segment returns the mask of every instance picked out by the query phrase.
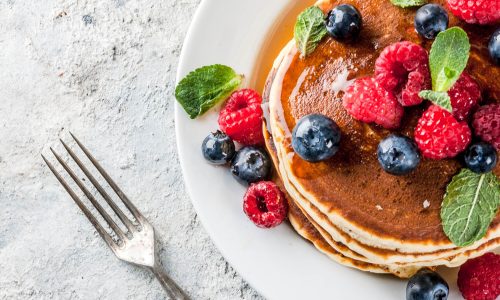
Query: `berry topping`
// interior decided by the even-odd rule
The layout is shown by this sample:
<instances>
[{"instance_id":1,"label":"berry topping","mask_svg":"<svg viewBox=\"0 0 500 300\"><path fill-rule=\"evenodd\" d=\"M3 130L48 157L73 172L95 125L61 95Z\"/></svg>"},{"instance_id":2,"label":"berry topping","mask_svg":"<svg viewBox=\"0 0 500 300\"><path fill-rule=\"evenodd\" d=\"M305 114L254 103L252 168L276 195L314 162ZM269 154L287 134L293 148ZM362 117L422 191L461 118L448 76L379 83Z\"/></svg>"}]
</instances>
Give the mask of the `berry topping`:
<instances>
[{"instance_id":1,"label":"berry topping","mask_svg":"<svg viewBox=\"0 0 500 300\"><path fill-rule=\"evenodd\" d=\"M471 132L466 122L460 122L455 119L452 114L436 105L431 105L419 120L415 130L415 140L424 157L432 159L438 159L451 158L464 151L471 141Z\"/></svg>"},{"instance_id":2,"label":"berry topping","mask_svg":"<svg viewBox=\"0 0 500 300\"><path fill-rule=\"evenodd\" d=\"M234 176L238 179L244 182L248 183L252 183L265 180L268 178L271 170L271 162L266 152L256 147L249 146L243 148L238 151L231 164L231 171Z\"/></svg>"},{"instance_id":3,"label":"berry topping","mask_svg":"<svg viewBox=\"0 0 500 300\"><path fill-rule=\"evenodd\" d=\"M422 36L427 39L434 39L438 33L445 30L448 26L449 21L448 14L445 9L441 6L437 4L427 4L418 9L415 16L414 23L416 31Z\"/></svg>"},{"instance_id":4,"label":"berry topping","mask_svg":"<svg viewBox=\"0 0 500 300\"><path fill-rule=\"evenodd\" d=\"M492 104L480 107L474 115L473 120L473 126L475 134L483 140L491 144L495 147L497 151L500 151L500 103L498 104Z\"/></svg>"},{"instance_id":5,"label":"berry topping","mask_svg":"<svg viewBox=\"0 0 500 300\"><path fill-rule=\"evenodd\" d=\"M376 78L380 85L389 91L393 92L396 96L398 101L404 106L418 105L424 100L418 96L420 91L430 89L431 85L430 75L428 63L429 60L427 52L423 47L413 43L405 41L396 43L389 46L384 49L376 61L375 68L375 72Z\"/></svg>"},{"instance_id":6,"label":"berry topping","mask_svg":"<svg viewBox=\"0 0 500 300\"><path fill-rule=\"evenodd\" d=\"M262 124L263 112L261 107L262 99L260 95L256 91L249 89L244 89L235 92L231 95L224 108L220 113L218 121L221 129L223 131L234 140L244 145L254 145L263 144L264 140L262 130Z\"/></svg>"},{"instance_id":7,"label":"berry topping","mask_svg":"<svg viewBox=\"0 0 500 300\"><path fill-rule=\"evenodd\" d=\"M420 161L420 154L418 148L412 139L405 136L397 135L390 135L379 143L377 152L378 160L384 170L389 173L395 175L402 175L407 174L414 170L418 165Z\"/></svg>"},{"instance_id":8,"label":"berry topping","mask_svg":"<svg viewBox=\"0 0 500 300\"><path fill-rule=\"evenodd\" d=\"M500 65L500 29L497 29L494 33L490 39L488 47L489 51L489 53L493 61L496 65Z\"/></svg>"},{"instance_id":9,"label":"berry topping","mask_svg":"<svg viewBox=\"0 0 500 300\"><path fill-rule=\"evenodd\" d=\"M231 161L235 154L235 147L234 143L227 135L220 131L216 131L215 133L212 133L205 138L202 144L202 153L206 160L213 164L220 165L226 164Z\"/></svg>"},{"instance_id":10,"label":"berry topping","mask_svg":"<svg viewBox=\"0 0 500 300\"><path fill-rule=\"evenodd\" d=\"M498 22L500 19L500 2L497 0L447 0L447 3L450 10L454 15L468 23L475 24L492 24Z\"/></svg>"},{"instance_id":11,"label":"berry topping","mask_svg":"<svg viewBox=\"0 0 500 300\"><path fill-rule=\"evenodd\" d=\"M403 108L392 93L384 89L374 78L368 77L357 79L353 84L348 87L343 98L343 105L348 112L356 119L368 123L373 122L387 129L393 129L399 127L404 112Z\"/></svg>"},{"instance_id":12,"label":"berry topping","mask_svg":"<svg viewBox=\"0 0 500 300\"><path fill-rule=\"evenodd\" d=\"M460 290L463 296L466 300L496 300L500 295L500 256L493 253L487 253L482 256L468 261L462 265L459 271L457 283Z\"/></svg>"},{"instance_id":13,"label":"berry topping","mask_svg":"<svg viewBox=\"0 0 500 300\"><path fill-rule=\"evenodd\" d=\"M310 162L317 162L329 159L330 158L335 155L338 150L341 137L340 129L334 121L323 115L317 114L311 114L300 119L294 128L292 134L292 146L295 152L303 159Z\"/></svg>"},{"instance_id":14,"label":"berry topping","mask_svg":"<svg viewBox=\"0 0 500 300\"><path fill-rule=\"evenodd\" d=\"M328 13L326 20L326 28L328 33L334 38L340 40L349 40L355 38L359 33L361 29L362 25L362 20L361 15L357 9L351 5L347 4L343 4L336 7Z\"/></svg>"},{"instance_id":15,"label":"berry topping","mask_svg":"<svg viewBox=\"0 0 500 300\"><path fill-rule=\"evenodd\" d=\"M447 283L440 275L433 271L428 269L422 269L409 279L406 289L406 300L447 300L449 292L449 287Z\"/></svg>"},{"instance_id":16,"label":"berry topping","mask_svg":"<svg viewBox=\"0 0 500 300\"><path fill-rule=\"evenodd\" d=\"M495 166L497 162L497 154L495 148L489 144L484 142L480 142L470 146L465 153L464 158L466 166L472 171L479 174L486 173L492 170Z\"/></svg>"},{"instance_id":17,"label":"berry topping","mask_svg":"<svg viewBox=\"0 0 500 300\"><path fill-rule=\"evenodd\" d=\"M452 108L452 112L457 120L462 121L466 119L469 115L478 105L481 99L481 91L476 81L470 76L464 72L453 86L448 92L448 94L450 97Z\"/></svg>"},{"instance_id":18,"label":"berry topping","mask_svg":"<svg viewBox=\"0 0 500 300\"><path fill-rule=\"evenodd\" d=\"M281 224L287 215L288 205L285 196L274 182L265 181L250 185L244 197L243 209L245 213L256 226L263 228L271 228Z\"/></svg>"}]
</instances>

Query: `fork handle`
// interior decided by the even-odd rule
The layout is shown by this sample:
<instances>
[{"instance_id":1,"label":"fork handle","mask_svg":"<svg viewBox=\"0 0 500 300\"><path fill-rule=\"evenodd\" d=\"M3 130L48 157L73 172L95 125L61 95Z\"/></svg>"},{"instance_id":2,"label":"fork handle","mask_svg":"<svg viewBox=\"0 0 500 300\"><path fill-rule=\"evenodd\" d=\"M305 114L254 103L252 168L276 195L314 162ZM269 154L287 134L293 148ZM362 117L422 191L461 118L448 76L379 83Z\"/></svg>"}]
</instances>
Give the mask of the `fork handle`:
<instances>
[{"instance_id":1,"label":"fork handle","mask_svg":"<svg viewBox=\"0 0 500 300\"><path fill-rule=\"evenodd\" d=\"M170 298L174 300L189 300L189 298L182 290L167 274L159 264L156 264L155 266L151 268L152 271Z\"/></svg>"}]
</instances>

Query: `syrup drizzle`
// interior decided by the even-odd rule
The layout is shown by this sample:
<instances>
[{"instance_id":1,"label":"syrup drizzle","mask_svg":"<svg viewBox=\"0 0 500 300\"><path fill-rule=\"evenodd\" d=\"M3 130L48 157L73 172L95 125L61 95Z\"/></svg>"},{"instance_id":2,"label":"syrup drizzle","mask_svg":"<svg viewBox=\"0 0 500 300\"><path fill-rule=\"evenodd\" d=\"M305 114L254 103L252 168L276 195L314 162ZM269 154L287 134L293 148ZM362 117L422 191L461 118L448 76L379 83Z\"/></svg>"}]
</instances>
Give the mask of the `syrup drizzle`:
<instances>
[{"instance_id":1,"label":"syrup drizzle","mask_svg":"<svg viewBox=\"0 0 500 300\"><path fill-rule=\"evenodd\" d=\"M348 77L350 73L348 69L344 68L337 76L336 78L331 85L325 87L327 92L329 90L328 89L334 92L335 96L336 95L340 92L345 92L349 86L353 83L355 79L348 80Z\"/></svg>"}]
</instances>

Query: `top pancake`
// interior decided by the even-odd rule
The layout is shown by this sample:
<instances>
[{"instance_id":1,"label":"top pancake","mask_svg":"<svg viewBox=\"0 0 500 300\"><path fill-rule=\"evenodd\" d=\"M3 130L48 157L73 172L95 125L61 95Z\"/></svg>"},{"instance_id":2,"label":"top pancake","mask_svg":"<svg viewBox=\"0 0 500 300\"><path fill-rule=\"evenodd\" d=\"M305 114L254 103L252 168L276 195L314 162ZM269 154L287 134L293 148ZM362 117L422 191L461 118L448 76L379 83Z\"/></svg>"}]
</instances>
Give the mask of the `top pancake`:
<instances>
[{"instance_id":1,"label":"top pancake","mask_svg":"<svg viewBox=\"0 0 500 300\"><path fill-rule=\"evenodd\" d=\"M266 121L263 129L267 147L280 177L276 182L288 195L287 198L290 204L289 219L298 233L312 242L318 249L327 254L334 260L345 265L372 272L392 273L400 277L409 277L420 267L431 267L439 265L458 266L466 260L480 255L498 247L500 240L497 234L493 233L469 247L457 248L450 247L446 250L431 244L427 245L427 249L421 245L406 245L394 246L384 249L367 246L378 244L375 238L363 245L354 235L354 239L349 237L354 232L342 233L334 223L339 219L334 215L327 216L320 212L304 198L289 180L287 171L285 166L290 154L285 154L285 157L279 158L281 150L279 146L283 138L281 126L277 125L275 105L280 98L283 77L296 50L292 40L281 52L275 62L266 82L266 86L263 92L264 102L270 101L265 107L265 112L269 106L269 114L266 114Z\"/></svg>"},{"instance_id":2,"label":"top pancake","mask_svg":"<svg viewBox=\"0 0 500 300\"><path fill-rule=\"evenodd\" d=\"M413 22L415 10L398 8L386 0L352 0L341 2L351 4L359 10L363 18L363 28L358 39L351 43L340 43L327 37L311 55L304 59L295 54L282 81L280 121L286 136L283 145L287 152L293 153L290 144L290 133L298 119L308 114L319 113L326 115L336 121L342 132L341 148L335 157L325 162L315 164L306 162L295 155L289 160L290 167L298 185L318 201L325 210L336 213L364 231L383 239L392 239L407 243L427 243L449 245L449 241L442 230L440 210L446 186L462 166L457 159L435 161L424 159L415 171L405 176L393 176L384 172L377 161L376 149L380 140L393 132L371 124L364 124L353 119L344 109L341 102L346 74L348 80L373 75L375 61L381 51L390 44L405 40L420 44L429 49L431 42L420 39L414 29ZM467 72L477 80L482 89L484 102L498 102L500 98L500 69L490 62L487 50L488 40L495 28L466 25L460 22L450 14L450 27L458 25L468 32L472 46ZM401 128L398 132L412 137L416 122L428 104L424 104L417 107L406 108ZM336 0L322 1L320 7L326 11L339 4ZM500 214L491 225L496 229L500 227ZM429 200L430 207L424 208L422 203ZM500 167L496 167L495 174L500 176ZM432 1L444 5L445 1Z\"/></svg>"}]
</instances>

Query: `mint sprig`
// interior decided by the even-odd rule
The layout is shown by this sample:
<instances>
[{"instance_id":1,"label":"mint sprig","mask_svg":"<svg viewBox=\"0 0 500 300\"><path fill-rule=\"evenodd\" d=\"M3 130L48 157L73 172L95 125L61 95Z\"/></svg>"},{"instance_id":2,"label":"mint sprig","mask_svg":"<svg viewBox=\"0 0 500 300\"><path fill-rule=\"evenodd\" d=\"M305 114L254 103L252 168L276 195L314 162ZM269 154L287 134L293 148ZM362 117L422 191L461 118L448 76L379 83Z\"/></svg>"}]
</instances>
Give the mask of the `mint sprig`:
<instances>
[{"instance_id":1,"label":"mint sprig","mask_svg":"<svg viewBox=\"0 0 500 300\"><path fill-rule=\"evenodd\" d=\"M447 110L451 112L451 100L447 93L459 78L466 67L469 58L470 48L469 39L466 32L462 29L458 27L453 27L439 33L432 45L429 57L429 63L432 81L432 91L426 90L419 93L419 97L429 100Z\"/></svg>"},{"instance_id":2,"label":"mint sprig","mask_svg":"<svg viewBox=\"0 0 500 300\"><path fill-rule=\"evenodd\" d=\"M303 57L304 57L312 53L316 48L319 43L324 37L327 33L324 18L324 14L322 10L318 7L312 6L303 11L298 17L294 29L294 38L296 42L297 47Z\"/></svg>"},{"instance_id":3,"label":"mint sprig","mask_svg":"<svg viewBox=\"0 0 500 300\"><path fill-rule=\"evenodd\" d=\"M231 68L227 66L216 64L202 67L191 72L178 83L175 92L175 96L177 100L187 113L193 119L204 113L215 105L220 101L228 97L232 91L236 89L241 84L243 76L239 75Z\"/></svg>"},{"instance_id":4,"label":"mint sprig","mask_svg":"<svg viewBox=\"0 0 500 300\"><path fill-rule=\"evenodd\" d=\"M421 6L427 4L427 0L391 0L391 2L392 4L403 8Z\"/></svg>"},{"instance_id":5,"label":"mint sprig","mask_svg":"<svg viewBox=\"0 0 500 300\"><path fill-rule=\"evenodd\" d=\"M438 34L431 48L429 59L433 90L439 92L447 92L454 84L458 79L465 68L469 59L470 47L469 39L466 32L462 29L458 27L452 27Z\"/></svg>"},{"instance_id":6,"label":"mint sprig","mask_svg":"<svg viewBox=\"0 0 500 300\"><path fill-rule=\"evenodd\" d=\"M430 101L448 111L451 113L452 111L451 101L450 97L447 92L437 92L430 90L424 90L419 93L419 97Z\"/></svg>"},{"instance_id":7,"label":"mint sprig","mask_svg":"<svg viewBox=\"0 0 500 300\"><path fill-rule=\"evenodd\" d=\"M452 182L448 185L447 190L441 209L441 216L444 232L454 244L461 247L470 245L484 237L500 206L500 184L496 176L491 172L484 174L477 174L467 169L463 169L459 174L453 177Z\"/></svg>"}]
</instances>

